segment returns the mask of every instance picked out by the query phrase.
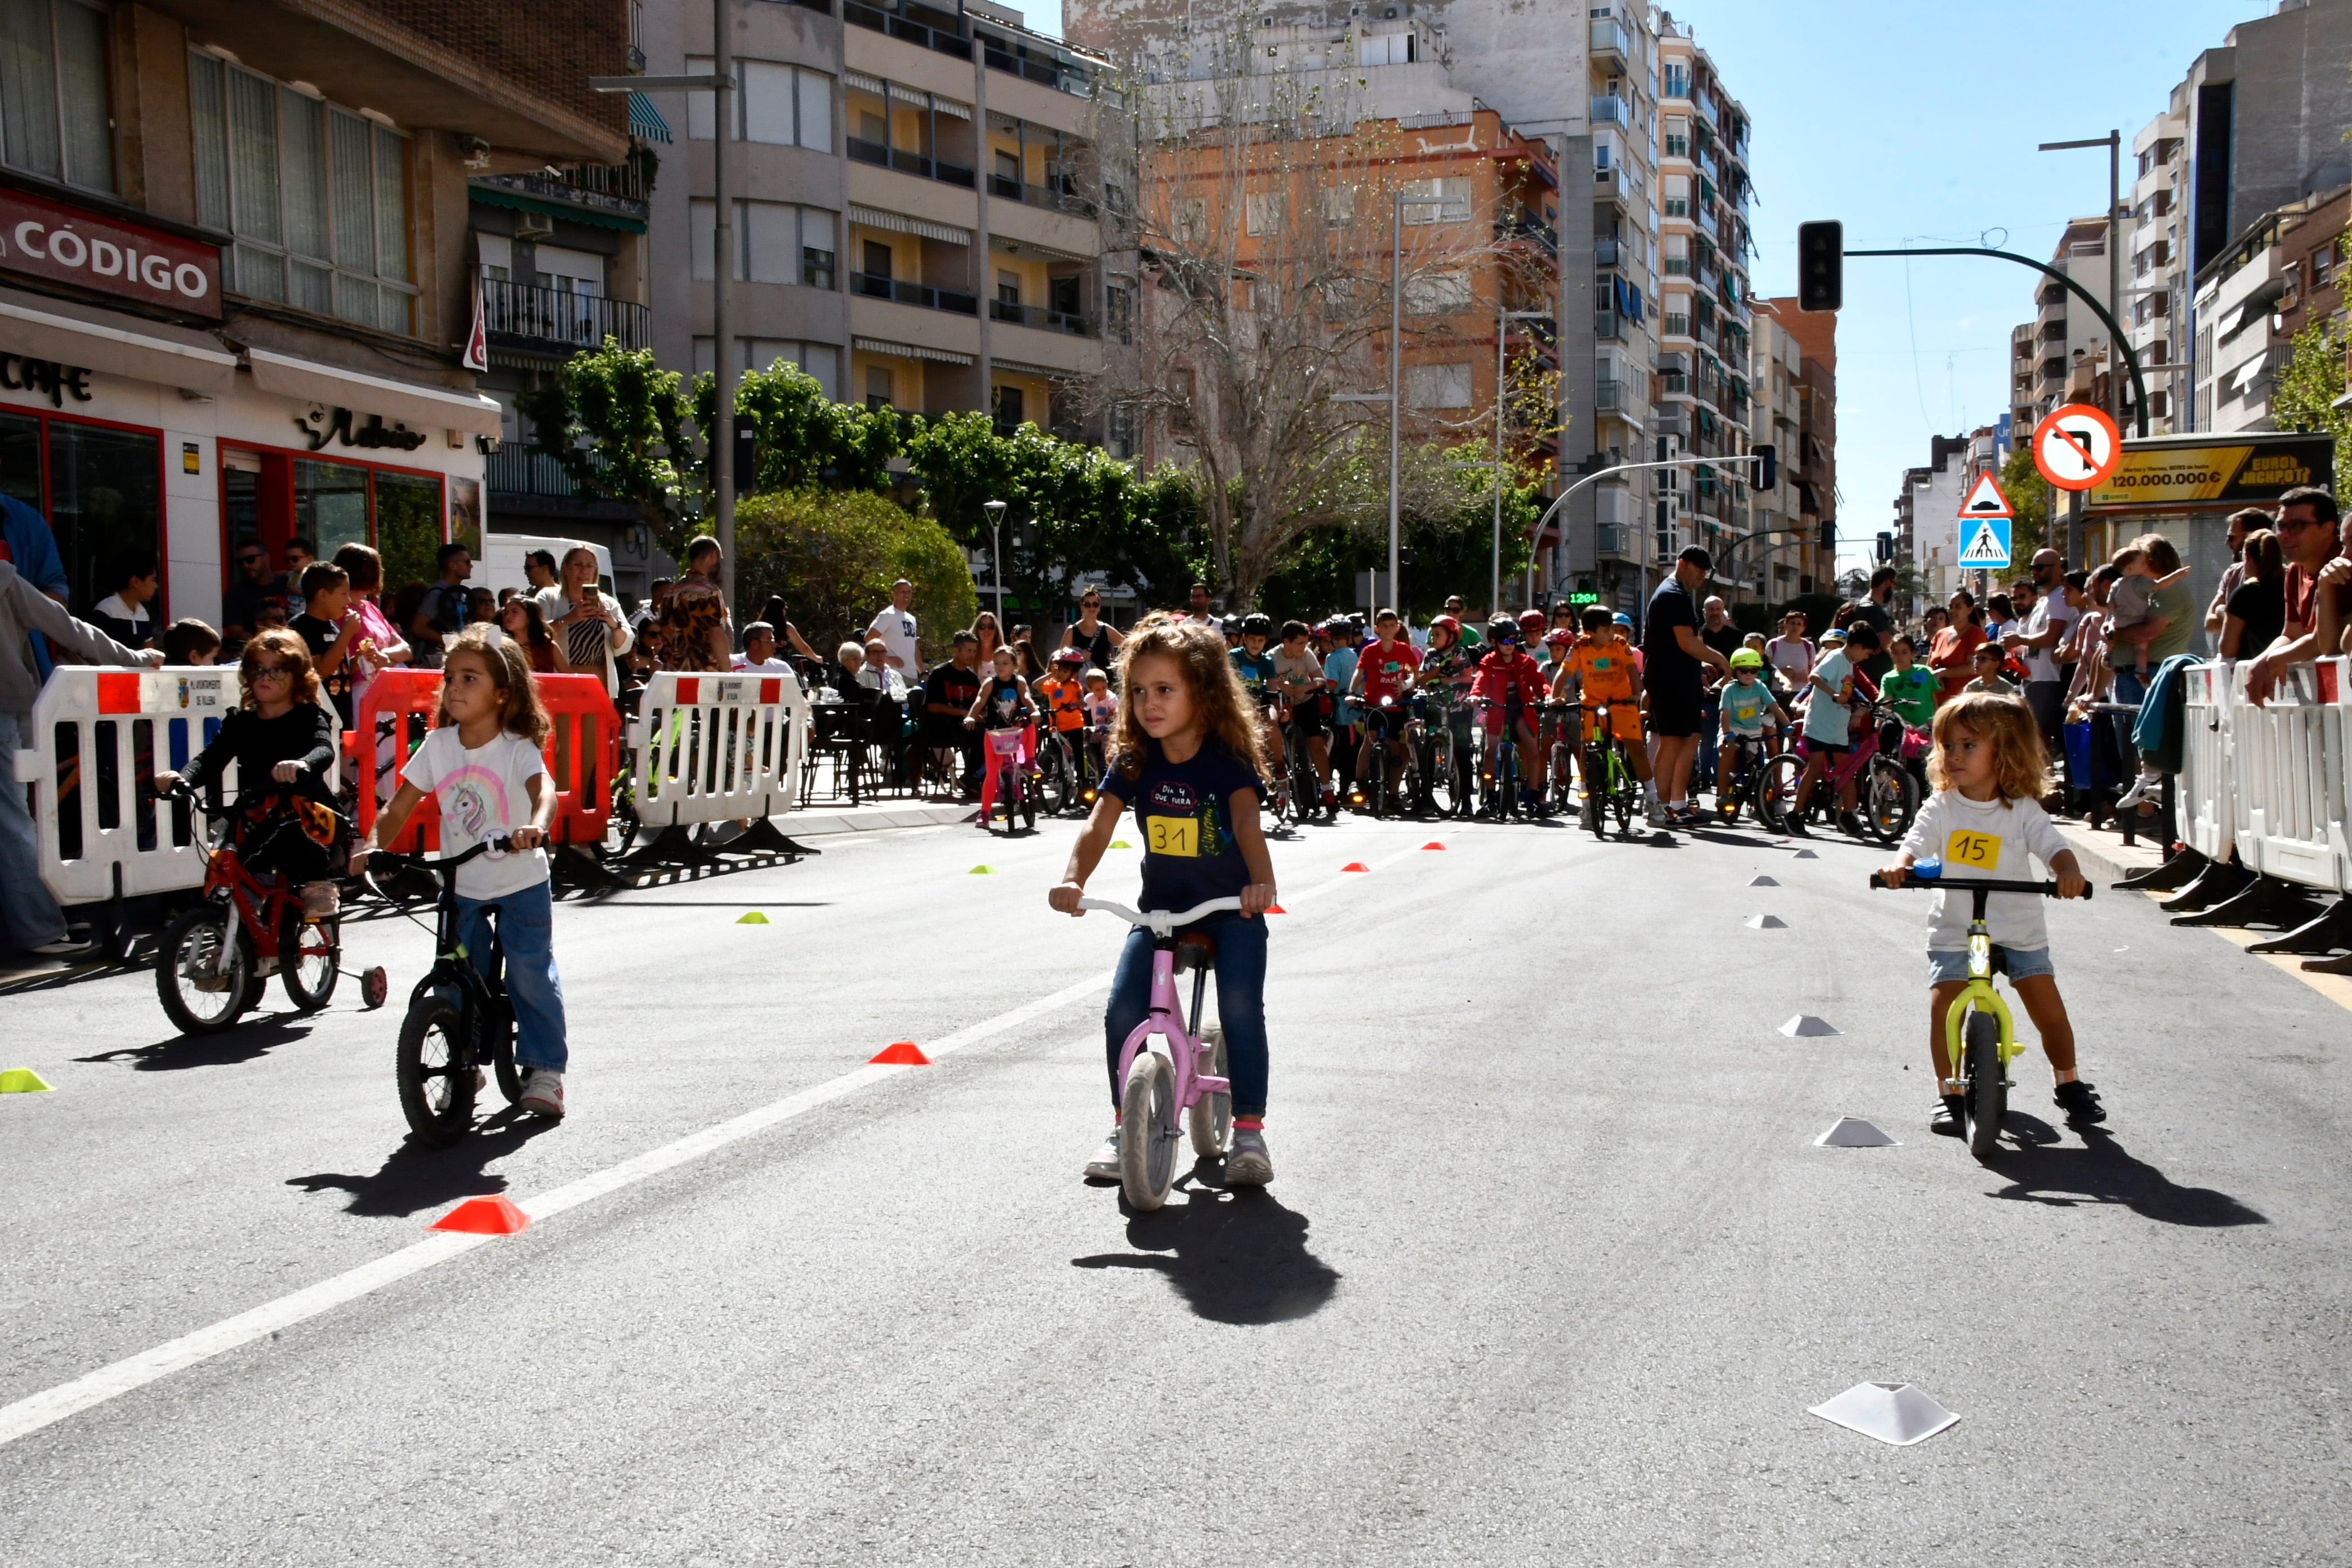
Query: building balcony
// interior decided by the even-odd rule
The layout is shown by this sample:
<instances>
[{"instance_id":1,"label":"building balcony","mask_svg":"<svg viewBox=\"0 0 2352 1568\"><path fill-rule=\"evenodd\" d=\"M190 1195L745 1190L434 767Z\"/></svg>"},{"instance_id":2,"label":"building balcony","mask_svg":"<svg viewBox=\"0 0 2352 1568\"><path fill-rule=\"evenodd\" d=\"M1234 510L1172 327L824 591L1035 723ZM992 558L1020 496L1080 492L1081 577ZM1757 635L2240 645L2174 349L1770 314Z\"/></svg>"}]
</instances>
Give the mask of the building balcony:
<instances>
[{"instance_id":1,"label":"building balcony","mask_svg":"<svg viewBox=\"0 0 2352 1568\"><path fill-rule=\"evenodd\" d=\"M1602 379L1596 382L1595 408L1601 410L1622 410L1629 405L1627 384L1614 379Z\"/></svg>"},{"instance_id":2,"label":"building balcony","mask_svg":"<svg viewBox=\"0 0 2352 1568\"><path fill-rule=\"evenodd\" d=\"M1535 244L1549 255L1556 257L1558 253L1558 237L1555 226L1530 215L1522 214L1497 219L1494 226L1495 237L1501 242L1527 242Z\"/></svg>"},{"instance_id":3,"label":"building balcony","mask_svg":"<svg viewBox=\"0 0 2352 1568\"><path fill-rule=\"evenodd\" d=\"M487 456L486 484L490 492L572 499L577 494L577 488L555 458L531 450L525 443L504 444Z\"/></svg>"},{"instance_id":4,"label":"building balcony","mask_svg":"<svg viewBox=\"0 0 2352 1568\"><path fill-rule=\"evenodd\" d=\"M1594 254L1596 268L1613 268L1621 266L1621 257L1623 253L1619 241L1612 239L1601 239L1595 242Z\"/></svg>"},{"instance_id":5,"label":"building balcony","mask_svg":"<svg viewBox=\"0 0 2352 1568\"><path fill-rule=\"evenodd\" d=\"M938 289L875 274L858 273L851 275L852 292L859 297L882 300L969 316L977 316L979 300L972 294Z\"/></svg>"},{"instance_id":6,"label":"building balcony","mask_svg":"<svg viewBox=\"0 0 2352 1568\"><path fill-rule=\"evenodd\" d=\"M1027 47L983 31L974 30L983 47L985 66L1082 98L1094 96L1093 74L1073 63L1034 52Z\"/></svg>"},{"instance_id":7,"label":"building balcony","mask_svg":"<svg viewBox=\"0 0 2352 1568\"><path fill-rule=\"evenodd\" d=\"M1001 300L989 301L989 314L992 321L1025 326L1039 330L1090 337L1097 335L1097 325L1091 318Z\"/></svg>"},{"instance_id":8,"label":"building balcony","mask_svg":"<svg viewBox=\"0 0 2352 1568\"><path fill-rule=\"evenodd\" d=\"M1630 57L1630 37L1622 22L1614 19L1592 20L1590 29L1590 54L1596 60L1614 58L1622 62Z\"/></svg>"},{"instance_id":9,"label":"building balcony","mask_svg":"<svg viewBox=\"0 0 2352 1568\"><path fill-rule=\"evenodd\" d=\"M597 348L609 335L626 350L650 346L648 308L628 301L577 294L551 288L488 279L482 282L485 329L490 341L500 346L567 357L578 350Z\"/></svg>"},{"instance_id":10,"label":"building balcony","mask_svg":"<svg viewBox=\"0 0 2352 1568\"><path fill-rule=\"evenodd\" d=\"M992 197L1091 219L1097 215L1097 205L1075 194L1075 182L1066 182L1060 187L1039 185L992 174L987 181L988 194Z\"/></svg>"},{"instance_id":11,"label":"building balcony","mask_svg":"<svg viewBox=\"0 0 2352 1568\"><path fill-rule=\"evenodd\" d=\"M845 22L963 59L971 58L971 43L959 34L955 18L925 6L904 4L904 0L885 0L881 6L856 0L843 0L842 18Z\"/></svg>"},{"instance_id":12,"label":"building balcony","mask_svg":"<svg viewBox=\"0 0 2352 1568\"><path fill-rule=\"evenodd\" d=\"M1630 334L1631 321L1625 315L1612 309L1600 310L1595 313L1595 336L1597 340L1612 342L1624 342Z\"/></svg>"},{"instance_id":13,"label":"building balcony","mask_svg":"<svg viewBox=\"0 0 2352 1568\"><path fill-rule=\"evenodd\" d=\"M855 161L969 189L975 187L976 173L972 168L850 136L845 139L848 156Z\"/></svg>"},{"instance_id":14,"label":"building balcony","mask_svg":"<svg viewBox=\"0 0 2352 1568\"><path fill-rule=\"evenodd\" d=\"M548 202L586 213L626 219L642 226L647 219L651 183L639 162L613 165L579 165L550 172L476 176L467 182L472 197L494 205L525 205ZM515 202L501 201L501 196L522 199Z\"/></svg>"},{"instance_id":15,"label":"building balcony","mask_svg":"<svg viewBox=\"0 0 2352 1568\"><path fill-rule=\"evenodd\" d=\"M1622 99L1612 95L1592 95L1590 100L1590 121L1596 125L1624 125L1627 121L1626 106Z\"/></svg>"}]
</instances>

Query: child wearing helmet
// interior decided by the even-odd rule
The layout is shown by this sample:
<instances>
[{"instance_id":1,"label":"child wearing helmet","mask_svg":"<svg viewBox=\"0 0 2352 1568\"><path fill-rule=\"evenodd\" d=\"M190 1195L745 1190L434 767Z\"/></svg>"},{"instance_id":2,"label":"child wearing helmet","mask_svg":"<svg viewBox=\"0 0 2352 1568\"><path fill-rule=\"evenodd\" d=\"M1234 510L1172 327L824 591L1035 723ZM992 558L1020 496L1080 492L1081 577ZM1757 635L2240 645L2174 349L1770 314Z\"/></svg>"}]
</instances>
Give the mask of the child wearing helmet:
<instances>
[{"instance_id":1,"label":"child wearing helmet","mask_svg":"<svg viewBox=\"0 0 2352 1568\"><path fill-rule=\"evenodd\" d=\"M1728 656L1730 678L1719 690L1720 731L1717 775L1718 795L1728 792L1742 747L1765 747L1770 733L1788 722L1788 716L1763 679L1765 661L1760 652L1744 647Z\"/></svg>"},{"instance_id":2,"label":"child wearing helmet","mask_svg":"<svg viewBox=\"0 0 2352 1568\"><path fill-rule=\"evenodd\" d=\"M1074 647L1060 649L1054 655L1049 670L1035 683L1034 693L1044 702L1051 720L1051 728L1076 742L1076 733L1086 727L1082 675L1087 662L1087 650Z\"/></svg>"},{"instance_id":3,"label":"child wearing helmet","mask_svg":"<svg viewBox=\"0 0 2352 1568\"><path fill-rule=\"evenodd\" d=\"M1269 648L1275 627L1270 616L1263 613L1252 613L1246 616L1228 618L1238 637L1238 645L1229 649L1229 658L1240 678L1265 735L1267 759L1275 778L1281 778L1286 763L1281 729L1269 713L1276 666Z\"/></svg>"},{"instance_id":4,"label":"child wearing helmet","mask_svg":"<svg viewBox=\"0 0 2352 1568\"><path fill-rule=\"evenodd\" d=\"M1605 707L1610 733L1623 743L1625 762L1648 795L1654 794L1648 750L1644 744L1640 710L1641 672L1634 650L1617 633L1610 610L1594 605L1583 611L1584 632L1574 640L1557 668L1551 692L1557 700L1579 700L1583 710L1579 766L1585 782L1585 810L1589 814L1600 811L1601 773L1591 747L1600 737L1600 712Z\"/></svg>"},{"instance_id":5,"label":"child wearing helmet","mask_svg":"<svg viewBox=\"0 0 2352 1568\"><path fill-rule=\"evenodd\" d=\"M1498 705L1486 728L1488 756L1479 761L1493 771L1493 758L1504 740L1504 715L1509 714L1507 727L1518 751L1522 804L1531 809L1537 803L1536 786L1542 777L1537 760L1536 717L1547 694L1545 679L1535 662L1519 645L1523 624L1498 614L1489 624L1486 641L1489 651L1480 658L1471 689L1471 697ZM1540 612L1531 612L1538 630L1541 625Z\"/></svg>"}]
</instances>

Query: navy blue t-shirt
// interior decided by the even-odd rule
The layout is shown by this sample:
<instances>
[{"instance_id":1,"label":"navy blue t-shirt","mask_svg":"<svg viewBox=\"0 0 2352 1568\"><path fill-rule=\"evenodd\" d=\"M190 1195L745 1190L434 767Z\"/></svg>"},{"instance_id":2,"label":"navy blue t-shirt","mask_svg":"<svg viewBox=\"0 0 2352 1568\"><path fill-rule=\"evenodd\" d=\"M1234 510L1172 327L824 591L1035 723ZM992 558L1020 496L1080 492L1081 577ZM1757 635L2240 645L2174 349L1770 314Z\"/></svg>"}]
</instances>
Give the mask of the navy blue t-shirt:
<instances>
[{"instance_id":1,"label":"navy blue t-shirt","mask_svg":"<svg viewBox=\"0 0 2352 1568\"><path fill-rule=\"evenodd\" d=\"M1252 879L1232 829L1230 798L1238 791L1258 792L1262 785L1254 767L1238 760L1213 736L1186 763L1166 762L1157 742L1146 741L1147 755L1138 776L1131 779L1113 768L1102 787L1134 810L1144 849L1140 908L1147 911L1181 911L1210 900L1238 896Z\"/></svg>"}]
</instances>

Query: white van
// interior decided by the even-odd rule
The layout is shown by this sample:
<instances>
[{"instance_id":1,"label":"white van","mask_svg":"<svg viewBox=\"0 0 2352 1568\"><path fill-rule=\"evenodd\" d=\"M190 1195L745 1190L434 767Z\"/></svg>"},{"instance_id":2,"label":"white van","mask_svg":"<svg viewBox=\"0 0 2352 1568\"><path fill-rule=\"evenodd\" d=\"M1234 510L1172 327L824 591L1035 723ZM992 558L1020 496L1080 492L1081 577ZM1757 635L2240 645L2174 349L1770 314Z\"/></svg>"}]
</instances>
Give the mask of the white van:
<instances>
[{"instance_id":1,"label":"white van","mask_svg":"<svg viewBox=\"0 0 2352 1568\"><path fill-rule=\"evenodd\" d=\"M534 551L546 550L557 560L559 582L562 560L571 549L584 547L593 552L598 561L599 586L607 595L614 593L613 565L609 550L605 546L569 538L488 532L484 536L484 554L467 581L476 586L488 586L494 594L508 585L529 592L530 583L525 567L526 557Z\"/></svg>"}]
</instances>

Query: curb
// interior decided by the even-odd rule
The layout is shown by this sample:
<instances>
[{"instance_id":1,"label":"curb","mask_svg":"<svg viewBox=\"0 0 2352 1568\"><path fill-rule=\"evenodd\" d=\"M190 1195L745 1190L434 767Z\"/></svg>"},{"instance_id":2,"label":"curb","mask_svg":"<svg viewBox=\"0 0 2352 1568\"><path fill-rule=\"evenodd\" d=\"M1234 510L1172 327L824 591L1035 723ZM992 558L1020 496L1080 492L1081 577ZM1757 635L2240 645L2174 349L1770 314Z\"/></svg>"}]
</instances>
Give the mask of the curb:
<instances>
[{"instance_id":1,"label":"curb","mask_svg":"<svg viewBox=\"0 0 2352 1568\"><path fill-rule=\"evenodd\" d=\"M2070 823L2053 823L2075 854L2090 881L2109 886L2131 875L2162 865L2165 857L2152 847L2126 847L2119 840Z\"/></svg>"},{"instance_id":2,"label":"curb","mask_svg":"<svg viewBox=\"0 0 2352 1568\"><path fill-rule=\"evenodd\" d=\"M976 816L977 807L969 805L938 804L877 807L859 807L838 811L793 812L772 819L780 830L791 837L805 838L911 827L947 825L971 821Z\"/></svg>"}]
</instances>

